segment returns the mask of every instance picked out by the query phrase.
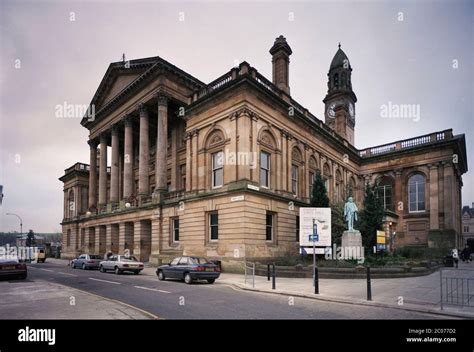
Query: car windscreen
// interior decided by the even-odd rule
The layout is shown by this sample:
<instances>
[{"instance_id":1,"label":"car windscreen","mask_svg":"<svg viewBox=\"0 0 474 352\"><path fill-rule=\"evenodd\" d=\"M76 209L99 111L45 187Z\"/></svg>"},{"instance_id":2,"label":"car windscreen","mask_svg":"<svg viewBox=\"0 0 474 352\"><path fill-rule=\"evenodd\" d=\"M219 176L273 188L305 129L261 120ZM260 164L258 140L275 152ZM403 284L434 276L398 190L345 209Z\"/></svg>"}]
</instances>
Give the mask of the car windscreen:
<instances>
[{"instance_id":1,"label":"car windscreen","mask_svg":"<svg viewBox=\"0 0 474 352\"><path fill-rule=\"evenodd\" d=\"M90 259L102 259L102 257L98 255L90 255Z\"/></svg>"},{"instance_id":2,"label":"car windscreen","mask_svg":"<svg viewBox=\"0 0 474 352\"><path fill-rule=\"evenodd\" d=\"M192 264L213 264L207 260L208 259L202 258L189 258Z\"/></svg>"},{"instance_id":3,"label":"car windscreen","mask_svg":"<svg viewBox=\"0 0 474 352\"><path fill-rule=\"evenodd\" d=\"M122 256L121 259L121 261L126 262L138 262L137 258L133 256L128 257Z\"/></svg>"}]
</instances>

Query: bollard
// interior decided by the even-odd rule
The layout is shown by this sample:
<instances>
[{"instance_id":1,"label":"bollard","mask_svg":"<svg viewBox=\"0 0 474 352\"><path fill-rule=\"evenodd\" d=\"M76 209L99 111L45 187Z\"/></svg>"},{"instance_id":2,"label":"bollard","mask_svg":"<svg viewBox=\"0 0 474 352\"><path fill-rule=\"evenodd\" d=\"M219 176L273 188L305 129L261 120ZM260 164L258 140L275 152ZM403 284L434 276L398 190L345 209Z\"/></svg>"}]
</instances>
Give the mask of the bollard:
<instances>
[{"instance_id":1,"label":"bollard","mask_svg":"<svg viewBox=\"0 0 474 352\"><path fill-rule=\"evenodd\" d=\"M319 294L319 282L318 273L318 269L316 266L314 273L314 292L315 294Z\"/></svg>"},{"instance_id":2,"label":"bollard","mask_svg":"<svg viewBox=\"0 0 474 352\"><path fill-rule=\"evenodd\" d=\"M273 264L272 280L272 289L276 289L276 273L275 264Z\"/></svg>"},{"instance_id":3,"label":"bollard","mask_svg":"<svg viewBox=\"0 0 474 352\"><path fill-rule=\"evenodd\" d=\"M270 275L271 277L270 272L270 264L267 264L267 281L270 281Z\"/></svg>"},{"instance_id":4,"label":"bollard","mask_svg":"<svg viewBox=\"0 0 474 352\"><path fill-rule=\"evenodd\" d=\"M372 296L371 285L370 267L368 265L367 267L367 300L370 301L372 300Z\"/></svg>"}]
</instances>

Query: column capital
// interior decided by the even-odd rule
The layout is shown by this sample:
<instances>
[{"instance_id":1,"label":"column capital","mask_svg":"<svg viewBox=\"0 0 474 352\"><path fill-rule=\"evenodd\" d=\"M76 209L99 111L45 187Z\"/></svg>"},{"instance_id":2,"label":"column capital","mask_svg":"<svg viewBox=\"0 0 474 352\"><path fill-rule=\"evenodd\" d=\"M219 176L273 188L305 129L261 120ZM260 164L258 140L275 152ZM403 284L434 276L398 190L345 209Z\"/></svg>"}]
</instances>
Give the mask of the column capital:
<instances>
[{"instance_id":1,"label":"column capital","mask_svg":"<svg viewBox=\"0 0 474 352\"><path fill-rule=\"evenodd\" d=\"M140 112L138 113L147 113L148 111L148 109L145 103L144 104L143 102L138 105L137 110ZM142 116L141 114L139 115Z\"/></svg>"},{"instance_id":2,"label":"column capital","mask_svg":"<svg viewBox=\"0 0 474 352\"><path fill-rule=\"evenodd\" d=\"M131 127L132 125L133 119L134 119L133 115L129 114L128 114L124 116L123 121L123 122L126 127Z\"/></svg>"},{"instance_id":3,"label":"column capital","mask_svg":"<svg viewBox=\"0 0 474 352\"><path fill-rule=\"evenodd\" d=\"M165 94L161 92L157 92L156 94L155 92L155 97L157 100L158 105L168 105L169 97Z\"/></svg>"},{"instance_id":4,"label":"column capital","mask_svg":"<svg viewBox=\"0 0 474 352\"><path fill-rule=\"evenodd\" d=\"M99 143L100 142L96 139L89 139L87 142L91 148L97 148L97 147Z\"/></svg>"},{"instance_id":5,"label":"column capital","mask_svg":"<svg viewBox=\"0 0 474 352\"><path fill-rule=\"evenodd\" d=\"M111 129L112 136L113 135L118 135L119 130L119 126L117 122L116 124L113 125Z\"/></svg>"}]
</instances>

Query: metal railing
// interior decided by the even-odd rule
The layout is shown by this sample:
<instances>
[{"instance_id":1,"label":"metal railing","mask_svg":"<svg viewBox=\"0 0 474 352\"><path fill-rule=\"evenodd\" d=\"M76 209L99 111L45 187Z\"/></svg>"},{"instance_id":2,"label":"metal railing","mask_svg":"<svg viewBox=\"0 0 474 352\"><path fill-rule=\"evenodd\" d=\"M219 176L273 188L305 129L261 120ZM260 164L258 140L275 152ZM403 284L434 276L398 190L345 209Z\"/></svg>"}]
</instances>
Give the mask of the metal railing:
<instances>
[{"instance_id":1,"label":"metal railing","mask_svg":"<svg viewBox=\"0 0 474 352\"><path fill-rule=\"evenodd\" d=\"M440 269L440 303L442 311L445 305L467 307L474 307L474 278L472 270L454 269Z\"/></svg>"}]
</instances>

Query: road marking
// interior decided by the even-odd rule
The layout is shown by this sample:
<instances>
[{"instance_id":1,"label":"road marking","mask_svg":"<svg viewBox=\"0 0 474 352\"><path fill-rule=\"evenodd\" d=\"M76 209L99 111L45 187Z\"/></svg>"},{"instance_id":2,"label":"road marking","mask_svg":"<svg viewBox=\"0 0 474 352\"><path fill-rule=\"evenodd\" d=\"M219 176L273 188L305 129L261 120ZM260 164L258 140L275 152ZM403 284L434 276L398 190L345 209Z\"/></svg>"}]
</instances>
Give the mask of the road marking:
<instances>
[{"instance_id":1,"label":"road marking","mask_svg":"<svg viewBox=\"0 0 474 352\"><path fill-rule=\"evenodd\" d=\"M53 270L41 268L37 268L40 270L50 272L55 272Z\"/></svg>"},{"instance_id":2,"label":"road marking","mask_svg":"<svg viewBox=\"0 0 474 352\"><path fill-rule=\"evenodd\" d=\"M163 290L151 288L139 286L134 286L135 288L147 290L154 291L162 293L171 293L171 292Z\"/></svg>"},{"instance_id":3,"label":"road marking","mask_svg":"<svg viewBox=\"0 0 474 352\"><path fill-rule=\"evenodd\" d=\"M57 272L60 274L67 275L75 277L77 277L77 275L64 272Z\"/></svg>"},{"instance_id":4,"label":"road marking","mask_svg":"<svg viewBox=\"0 0 474 352\"><path fill-rule=\"evenodd\" d=\"M93 278L88 278L91 280L103 282L114 284L120 285L122 283L111 281L105 280Z\"/></svg>"}]
</instances>

